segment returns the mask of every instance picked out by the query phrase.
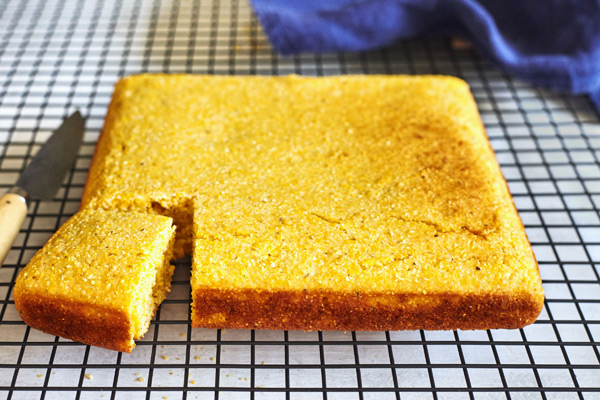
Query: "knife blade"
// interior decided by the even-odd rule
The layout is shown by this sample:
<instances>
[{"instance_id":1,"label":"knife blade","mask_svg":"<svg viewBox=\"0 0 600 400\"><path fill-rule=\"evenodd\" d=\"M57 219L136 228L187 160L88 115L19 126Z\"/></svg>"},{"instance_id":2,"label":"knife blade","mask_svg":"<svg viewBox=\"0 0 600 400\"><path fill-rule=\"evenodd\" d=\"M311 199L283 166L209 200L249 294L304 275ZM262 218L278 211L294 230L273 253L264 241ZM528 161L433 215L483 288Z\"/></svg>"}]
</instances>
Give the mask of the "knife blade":
<instances>
[{"instance_id":1,"label":"knife blade","mask_svg":"<svg viewBox=\"0 0 600 400\"><path fill-rule=\"evenodd\" d=\"M9 190L4 196L0 197L0 264L1 266L18 233L27 213L28 206L31 200L51 200L58 190L66 174L72 166L83 138L85 120L78 111L66 118L62 124L51 136L31 161L17 181L14 187Z\"/></svg>"}]
</instances>

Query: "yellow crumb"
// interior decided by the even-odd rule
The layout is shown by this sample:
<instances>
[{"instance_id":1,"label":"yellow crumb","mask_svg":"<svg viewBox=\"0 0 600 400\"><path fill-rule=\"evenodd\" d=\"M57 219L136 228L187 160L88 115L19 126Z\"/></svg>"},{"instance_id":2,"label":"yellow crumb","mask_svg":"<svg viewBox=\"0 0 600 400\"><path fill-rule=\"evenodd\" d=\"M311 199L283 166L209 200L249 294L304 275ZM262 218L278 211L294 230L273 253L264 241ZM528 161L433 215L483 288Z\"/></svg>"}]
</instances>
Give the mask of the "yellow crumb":
<instances>
[{"instance_id":1,"label":"yellow crumb","mask_svg":"<svg viewBox=\"0 0 600 400\"><path fill-rule=\"evenodd\" d=\"M140 377L136 379L138 380L136 381L140 382L144 382L145 381L144 377Z\"/></svg>"},{"instance_id":2,"label":"yellow crumb","mask_svg":"<svg viewBox=\"0 0 600 400\"><path fill-rule=\"evenodd\" d=\"M164 360L167 360L168 358L168 356L166 355L164 355L160 357Z\"/></svg>"},{"instance_id":3,"label":"yellow crumb","mask_svg":"<svg viewBox=\"0 0 600 400\"><path fill-rule=\"evenodd\" d=\"M86 373L85 376L86 379L91 380L93 379L93 375L89 373Z\"/></svg>"},{"instance_id":4,"label":"yellow crumb","mask_svg":"<svg viewBox=\"0 0 600 400\"><path fill-rule=\"evenodd\" d=\"M194 359L197 360L201 360L201 356L197 355L199 356L195 356Z\"/></svg>"}]
</instances>

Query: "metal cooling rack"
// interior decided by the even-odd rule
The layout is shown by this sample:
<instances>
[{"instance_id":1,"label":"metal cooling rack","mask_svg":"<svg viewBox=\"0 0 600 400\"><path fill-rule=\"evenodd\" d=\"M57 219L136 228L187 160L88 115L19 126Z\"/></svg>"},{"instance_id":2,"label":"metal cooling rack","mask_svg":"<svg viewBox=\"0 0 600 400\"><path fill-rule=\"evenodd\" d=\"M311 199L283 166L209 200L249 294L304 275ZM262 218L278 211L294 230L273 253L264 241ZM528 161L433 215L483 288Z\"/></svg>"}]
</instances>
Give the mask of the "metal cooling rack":
<instances>
[{"instance_id":1,"label":"metal cooling rack","mask_svg":"<svg viewBox=\"0 0 600 400\"><path fill-rule=\"evenodd\" d=\"M499 72L470 50L453 49L447 40L432 39L401 42L383 50L365 53L279 57L273 53L246 2L133 0L64 1L60 0L0 1L0 192L12 186L26 162L63 118L78 108L87 116L87 132L76 165L53 201L33 204L20 234L0 272L0 399L404 399L600 399L600 123L587 98L562 95L533 88ZM63 222L77 210L92 153L117 78L142 71L229 74L288 74L321 75L355 73L438 73L460 76L470 83L492 143L537 255L546 292L546 304L538 322L524 329L463 332L304 332L215 330L191 329L189 321L189 262L177 266L172 292L160 309L146 337L130 355L106 351L43 334L24 325L16 312L11 292L19 270Z\"/></svg>"}]
</instances>

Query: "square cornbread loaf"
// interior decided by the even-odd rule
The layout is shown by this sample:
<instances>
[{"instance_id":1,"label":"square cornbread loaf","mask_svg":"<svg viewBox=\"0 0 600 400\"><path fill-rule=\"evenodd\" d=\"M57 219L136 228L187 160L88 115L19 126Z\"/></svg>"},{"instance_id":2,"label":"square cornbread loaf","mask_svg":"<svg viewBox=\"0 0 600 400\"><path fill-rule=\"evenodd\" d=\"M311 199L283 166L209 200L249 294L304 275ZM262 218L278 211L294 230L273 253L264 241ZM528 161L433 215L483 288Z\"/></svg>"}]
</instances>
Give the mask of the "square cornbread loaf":
<instances>
[{"instance_id":1,"label":"square cornbread loaf","mask_svg":"<svg viewBox=\"0 0 600 400\"><path fill-rule=\"evenodd\" d=\"M81 211L67 221L32 259L18 277L14 291L15 305L24 321L30 326L51 334L113 350L130 352L135 345L134 339L139 339L144 335L157 308L170 290L171 278L174 268L170 263L174 234L171 218L156 215L87 209Z\"/></svg>"},{"instance_id":2,"label":"square cornbread loaf","mask_svg":"<svg viewBox=\"0 0 600 400\"><path fill-rule=\"evenodd\" d=\"M530 245L484 131L477 109L466 82L444 76L347 76L320 78L282 77L231 77L174 75L142 75L125 78L117 84L85 189L82 207L162 214L172 217L177 228L175 256L192 253L192 322L195 327L232 328L375 330L394 329L459 329L517 328L533 322L542 309L543 293L538 268Z\"/></svg>"}]
</instances>

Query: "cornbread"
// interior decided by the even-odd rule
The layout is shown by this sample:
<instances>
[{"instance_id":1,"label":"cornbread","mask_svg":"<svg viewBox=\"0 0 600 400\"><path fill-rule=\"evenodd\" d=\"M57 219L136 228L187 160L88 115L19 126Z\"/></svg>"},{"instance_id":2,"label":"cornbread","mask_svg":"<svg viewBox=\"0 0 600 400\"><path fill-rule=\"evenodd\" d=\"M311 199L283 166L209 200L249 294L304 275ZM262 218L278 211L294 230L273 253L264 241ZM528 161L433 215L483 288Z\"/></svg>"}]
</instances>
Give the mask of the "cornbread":
<instances>
[{"instance_id":1,"label":"cornbread","mask_svg":"<svg viewBox=\"0 0 600 400\"><path fill-rule=\"evenodd\" d=\"M18 277L14 290L15 305L24 321L29 325L45 332L93 345L120 351L130 352L135 345L134 340L144 335L157 308L170 290L171 278L174 268L170 263L174 234L171 218L155 215L86 209L81 211L67 221L32 259Z\"/></svg>"},{"instance_id":2,"label":"cornbread","mask_svg":"<svg viewBox=\"0 0 600 400\"><path fill-rule=\"evenodd\" d=\"M537 263L485 133L468 85L457 78L437 76L348 76L321 78L281 77L230 77L179 75L139 75L125 78L117 84L83 195L82 210L118 210L123 215L157 214L172 217L177 228L173 256L192 254L192 323L194 327L228 328L373 330L398 329L468 329L517 328L533 322L542 310L543 294ZM20 289L47 252L60 250L63 240L60 231L16 285ZM147 251L155 241L143 245L129 237L121 245ZM111 227L121 224L131 230L123 219L112 219Z\"/></svg>"},{"instance_id":3,"label":"cornbread","mask_svg":"<svg viewBox=\"0 0 600 400\"><path fill-rule=\"evenodd\" d=\"M142 211L172 216L177 227L176 256L190 252L193 244L192 289L192 322L195 327L233 328L375 330L384 329L458 329L517 328L534 321L542 309L543 295L537 263L485 133L468 86L458 78L435 76L350 76L319 78L228 77L171 75L142 75L125 78L117 85L83 196L83 207Z\"/></svg>"}]
</instances>

